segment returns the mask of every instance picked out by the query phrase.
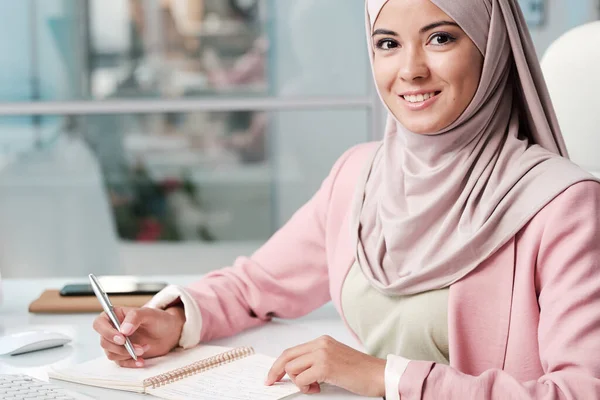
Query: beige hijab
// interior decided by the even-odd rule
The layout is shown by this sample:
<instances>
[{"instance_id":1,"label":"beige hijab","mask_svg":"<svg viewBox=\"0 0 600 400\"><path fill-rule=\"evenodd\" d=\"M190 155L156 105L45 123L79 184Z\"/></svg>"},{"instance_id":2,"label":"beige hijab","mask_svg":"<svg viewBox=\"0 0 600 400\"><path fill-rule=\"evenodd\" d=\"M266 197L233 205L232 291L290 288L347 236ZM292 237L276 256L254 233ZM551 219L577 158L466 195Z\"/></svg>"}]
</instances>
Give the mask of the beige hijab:
<instances>
[{"instance_id":1,"label":"beige hijab","mask_svg":"<svg viewBox=\"0 0 600 400\"><path fill-rule=\"evenodd\" d=\"M516 235L538 211L564 190L577 182L596 179L566 159L567 153L528 30L516 0L430 0L458 23L483 54L484 64L479 86L471 103L458 120L434 136L411 133L389 113L384 140L369 165L359 186L353 214L353 232L357 245L357 260L363 272L375 288L388 295L407 295L447 287L468 274ZM371 62L373 58L371 35L375 21L387 0L367 0L367 32Z\"/></svg>"}]
</instances>

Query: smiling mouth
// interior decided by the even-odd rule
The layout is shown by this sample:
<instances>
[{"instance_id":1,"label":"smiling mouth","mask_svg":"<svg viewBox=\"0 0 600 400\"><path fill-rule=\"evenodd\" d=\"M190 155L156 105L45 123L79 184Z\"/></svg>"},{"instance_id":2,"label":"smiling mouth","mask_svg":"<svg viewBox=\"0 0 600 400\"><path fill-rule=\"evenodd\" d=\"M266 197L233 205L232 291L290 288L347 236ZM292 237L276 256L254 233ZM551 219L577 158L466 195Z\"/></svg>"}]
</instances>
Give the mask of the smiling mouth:
<instances>
[{"instance_id":1,"label":"smiling mouth","mask_svg":"<svg viewBox=\"0 0 600 400\"><path fill-rule=\"evenodd\" d=\"M410 103L415 104L421 103L437 96L442 92L440 91L436 91L434 92L429 93L414 95L409 95L399 96L402 98L406 101Z\"/></svg>"}]
</instances>

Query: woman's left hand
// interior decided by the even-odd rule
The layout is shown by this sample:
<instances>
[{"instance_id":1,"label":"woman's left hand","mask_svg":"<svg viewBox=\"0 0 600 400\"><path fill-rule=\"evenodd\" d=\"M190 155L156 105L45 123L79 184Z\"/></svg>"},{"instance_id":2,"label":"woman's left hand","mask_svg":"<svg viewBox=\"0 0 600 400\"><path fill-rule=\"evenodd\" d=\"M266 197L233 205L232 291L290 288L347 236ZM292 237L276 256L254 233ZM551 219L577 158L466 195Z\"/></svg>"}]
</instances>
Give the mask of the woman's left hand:
<instances>
[{"instance_id":1,"label":"woman's left hand","mask_svg":"<svg viewBox=\"0 0 600 400\"><path fill-rule=\"evenodd\" d=\"M304 394L320 393L320 383L328 383L362 396L375 397L381 397L385 395L385 382L384 377L386 361L360 352L339 342L328 336L324 336L316 340L285 350L274 363L269 372L265 384L270 385L282 379L286 373Z\"/></svg>"}]
</instances>

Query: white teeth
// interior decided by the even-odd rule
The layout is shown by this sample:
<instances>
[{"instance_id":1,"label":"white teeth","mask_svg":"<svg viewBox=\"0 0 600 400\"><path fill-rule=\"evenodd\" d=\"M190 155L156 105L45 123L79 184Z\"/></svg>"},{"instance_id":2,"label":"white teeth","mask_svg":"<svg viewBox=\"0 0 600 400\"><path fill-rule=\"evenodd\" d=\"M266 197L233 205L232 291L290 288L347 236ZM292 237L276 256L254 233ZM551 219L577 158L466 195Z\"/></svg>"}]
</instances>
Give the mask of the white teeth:
<instances>
[{"instance_id":1,"label":"white teeth","mask_svg":"<svg viewBox=\"0 0 600 400\"><path fill-rule=\"evenodd\" d=\"M415 95L413 95L403 96L404 99L409 102L414 103L419 103L429 99L435 96L435 92L431 93Z\"/></svg>"}]
</instances>

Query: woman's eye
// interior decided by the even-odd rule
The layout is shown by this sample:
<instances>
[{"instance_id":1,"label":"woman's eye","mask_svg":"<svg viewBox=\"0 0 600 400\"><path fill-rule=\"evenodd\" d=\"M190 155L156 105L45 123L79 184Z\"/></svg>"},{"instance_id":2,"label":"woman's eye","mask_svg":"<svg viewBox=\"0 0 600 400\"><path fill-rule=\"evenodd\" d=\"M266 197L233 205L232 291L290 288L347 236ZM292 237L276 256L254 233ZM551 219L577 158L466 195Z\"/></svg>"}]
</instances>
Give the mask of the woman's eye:
<instances>
[{"instance_id":1,"label":"woman's eye","mask_svg":"<svg viewBox=\"0 0 600 400\"><path fill-rule=\"evenodd\" d=\"M398 43L390 39L382 39L377 42L376 47L379 49L386 50L390 50L394 48L398 47Z\"/></svg>"},{"instance_id":2,"label":"woman's eye","mask_svg":"<svg viewBox=\"0 0 600 400\"><path fill-rule=\"evenodd\" d=\"M430 42L431 44L441 46L455 41L455 38L450 35L446 33L438 33L431 36Z\"/></svg>"}]
</instances>

